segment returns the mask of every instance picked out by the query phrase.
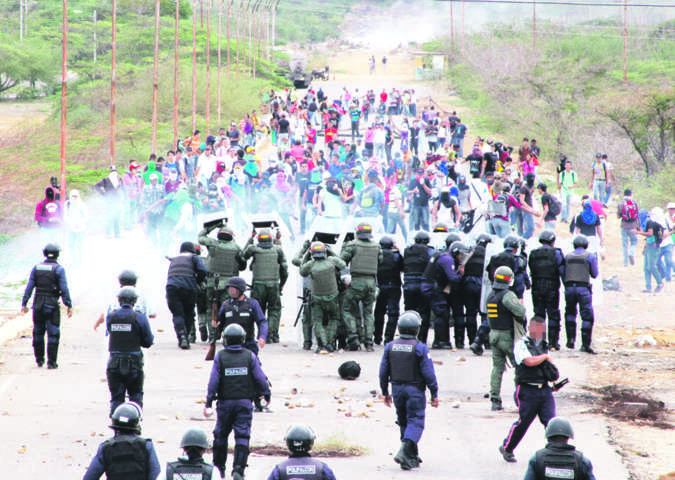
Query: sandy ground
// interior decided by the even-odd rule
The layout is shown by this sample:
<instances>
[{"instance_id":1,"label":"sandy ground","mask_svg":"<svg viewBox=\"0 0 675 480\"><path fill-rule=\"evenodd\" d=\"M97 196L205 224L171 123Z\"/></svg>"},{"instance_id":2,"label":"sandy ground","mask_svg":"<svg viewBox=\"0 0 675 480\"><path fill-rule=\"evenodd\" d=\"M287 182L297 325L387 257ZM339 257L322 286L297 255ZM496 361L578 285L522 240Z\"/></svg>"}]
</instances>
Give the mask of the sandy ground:
<instances>
[{"instance_id":1,"label":"sandy ground","mask_svg":"<svg viewBox=\"0 0 675 480\"><path fill-rule=\"evenodd\" d=\"M146 355L144 434L154 439L162 465L179 454L178 443L185 429L196 426L210 432L215 422L201 417L210 364L203 361L206 345L198 343L189 351L178 350L162 292L167 264L136 247L142 240L140 232L128 232L119 244L99 237L91 239L91 267L68 273L76 309L73 319L64 319L58 371L36 369L32 355L28 316L7 323L0 331L11 338L0 351L0 414L3 432L0 449L6 476L80 478L100 442L111 434L107 426L108 393L105 379L106 341L102 332L93 332L92 325L114 291L114 278L121 267L136 266L141 278L140 288L156 306L159 317L151 323L157 339ZM507 410L493 414L483 396L488 391L490 356L475 357L467 351L432 353L440 386L441 407L427 410L427 427L421 442L422 468L411 473L402 472L391 459L399 444L394 412L383 405L371 392L378 389L377 373L382 347L371 353L339 353L321 356L299 350L300 332L292 327L297 307L297 270L293 266L285 294L280 344L266 346L261 355L263 366L273 385L272 413L255 414L252 444L281 443L285 429L294 422L309 422L317 432L319 443L336 438L343 444L362 446L368 453L358 458L327 459L340 479L365 475L376 480L414 476L420 478L522 479L529 456L544 444L543 427L535 422L516 451L518 463L506 465L496 450L517 415L513 399L512 369L505 374L502 394ZM640 266L624 268L618 255L611 254L603 265L603 275L619 274L624 293L604 294L604 304L597 311L595 345L601 354L593 357L566 350L554 354L561 371L572 382L556 395L558 413L572 419L576 434L574 443L594 461L596 478L652 479L675 469L674 430L663 430L638 422L625 423L602 416L600 400L589 388L614 384L628 385L662 400L673 409L674 373L672 312L673 300L670 285L658 296L639 295L642 279ZM418 85L411 80L412 62L404 56L388 53L387 77L368 77L366 60L370 52L339 53L330 63L337 80L325 83L330 88L355 85L374 88L409 85L442 96L442 85ZM3 251L4 286L28 274L30 263L40 259L33 241ZM246 478L264 479L280 457L252 456ZM362 366L361 378L352 382L341 381L336 373L340 362L355 358ZM608 223L607 252L618 252L620 240L615 219ZM659 338L658 346L633 347L630 340L647 333ZM4 319L15 316L18 306L11 297L1 299ZM288 257L296 253L290 244L286 249ZM122 250L124 255L99 255ZM24 334L13 336L9 326Z\"/></svg>"}]
</instances>

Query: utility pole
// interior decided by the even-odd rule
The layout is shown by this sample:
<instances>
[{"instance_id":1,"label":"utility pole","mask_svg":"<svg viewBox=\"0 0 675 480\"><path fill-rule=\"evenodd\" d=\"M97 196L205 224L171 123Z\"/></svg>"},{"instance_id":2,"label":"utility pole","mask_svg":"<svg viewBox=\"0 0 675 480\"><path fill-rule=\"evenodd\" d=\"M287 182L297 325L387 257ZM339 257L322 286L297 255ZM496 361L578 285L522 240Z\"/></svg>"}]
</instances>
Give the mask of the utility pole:
<instances>
[{"instance_id":1,"label":"utility pole","mask_svg":"<svg viewBox=\"0 0 675 480\"><path fill-rule=\"evenodd\" d=\"M276 38L276 31L275 26L276 14L279 4L280 0L276 0L275 6L273 7L272 12L272 41L271 60L273 63L274 59L275 42Z\"/></svg>"},{"instance_id":2,"label":"utility pole","mask_svg":"<svg viewBox=\"0 0 675 480\"><path fill-rule=\"evenodd\" d=\"M624 39L623 52L623 86L626 87L627 85L627 41L628 35L627 20L628 10L627 8L628 0L624 0L624 30L623 35Z\"/></svg>"},{"instance_id":3,"label":"utility pole","mask_svg":"<svg viewBox=\"0 0 675 480\"><path fill-rule=\"evenodd\" d=\"M221 69L222 65L221 44L222 16L222 4L223 0L218 0L218 31L217 35L218 39L218 56L217 79L217 120L220 127L221 124Z\"/></svg>"},{"instance_id":4,"label":"utility pole","mask_svg":"<svg viewBox=\"0 0 675 480\"><path fill-rule=\"evenodd\" d=\"M110 130L110 165L113 166L115 162L115 147L116 113L116 12L117 0L112 0L112 33L111 70L111 83Z\"/></svg>"},{"instance_id":5,"label":"utility pole","mask_svg":"<svg viewBox=\"0 0 675 480\"><path fill-rule=\"evenodd\" d=\"M68 33L68 0L63 0L62 46L62 78L61 107L60 164L60 177L61 191L66 193L66 152L67 118L67 47L68 43L67 39ZM62 210L65 211L64 207L66 199L64 193L60 198Z\"/></svg>"},{"instance_id":6,"label":"utility pole","mask_svg":"<svg viewBox=\"0 0 675 480\"><path fill-rule=\"evenodd\" d=\"M228 78L231 71L231 11L234 0L228 0L227 15L226 37L227 45L227 70Z\"/></svg>"},{"instance_id":7,"label":"utility pole","mask_svg":"<svg viewBox=\"0 0 675 480\"><path fill-rule=\"evenodd\" d=\"M210 120L210 9L208 4L207 6L207 13L206 18L207 32L206 55L206 99L205 122L205 130L207 136L209 132Z\"/></svg>"},{"instance_id":8,"label":"utility pole","mask_svg":"<svg viewBox=\"0 0 675 480\"><path fill-rule=\"evenodd\" d=\"M177 147L178 135L178 66L179 44L179 4L180 0L176 0L175 7L175 40L174 63L174 113L173 117L174 124L173 126L174 134L172 150Z\"/></svg>"},{"instance_id":9,"label":"utility pole","mask_svg":"<svg viewBox=\"0 0 675 480\"><path fill-rule=\"evenodd\" d=\"M159 34L160 4L161 0L156 0L155 5L155 27L154 50L153 78L152 95L152 153L157 153L157 132L158 110L158 66L159 44Z\"/></svg>"},{"instance_id":10,"label":"utility pole","mask_svg":"<svg viewBox=\"0 0 675 480\"><path fill-rule=\"evenodd\" d=\"M196 32L197 10L196 3L193 2L193 42L192 55L193 59L192 66L192 128L191 135L196 129L196 110L197 106L196 93Z\"/></svg>"}]
</instances>

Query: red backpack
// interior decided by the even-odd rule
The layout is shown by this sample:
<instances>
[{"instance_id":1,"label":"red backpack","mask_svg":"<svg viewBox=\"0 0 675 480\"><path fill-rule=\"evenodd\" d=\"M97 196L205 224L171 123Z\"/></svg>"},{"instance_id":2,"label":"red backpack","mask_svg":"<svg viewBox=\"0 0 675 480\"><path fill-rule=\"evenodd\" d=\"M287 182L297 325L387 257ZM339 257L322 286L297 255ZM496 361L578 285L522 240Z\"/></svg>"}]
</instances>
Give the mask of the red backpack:
<instances>
[{"instance_id":1,"label":"red backpack","mask_svg":"<svg viewBox=\"0 0 675 480\"><path fill-rule=\"evenodd\" d=\"M638 219L638 206L634 201L630 199L625 199L623 207L621 213L621 218L625 221L632 221Z\"/></svg>"}]
</instances>

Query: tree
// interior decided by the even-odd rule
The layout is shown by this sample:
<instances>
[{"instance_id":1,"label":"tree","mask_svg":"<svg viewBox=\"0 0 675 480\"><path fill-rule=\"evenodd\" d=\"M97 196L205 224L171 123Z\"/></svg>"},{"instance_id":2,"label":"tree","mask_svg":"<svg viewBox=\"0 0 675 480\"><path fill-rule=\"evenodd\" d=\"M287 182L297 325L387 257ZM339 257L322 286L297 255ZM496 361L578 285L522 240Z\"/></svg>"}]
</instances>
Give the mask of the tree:
<instances>
[{"instance_id":1,"label":"tree","mask_svg":"<svg viewBox=\"0 0 675 480\"><path fill-rule=\"evenodd\" d=\"M631 92L625 95L612 98L605 106L600 109L601 114L616 124L624 135L628 138L643 164L645 174L649 176L659 172L670 164L675 146L675 89L668 88L641 92Z\"/></svg>"},{"instance_id":2,"label":"tree","mask_svg":"<svg viewBox=\"0 0 675 480\"><path fill-rule=\"evenodd\" d=\"M55 64L53 59L59 55L51 48L45 47L44 43L36 40L26 40L20 44L0 35L0 94L23 83L35 87L40 82L50 86L54 85L56 78Z\"/></svg>"}]
</instances>

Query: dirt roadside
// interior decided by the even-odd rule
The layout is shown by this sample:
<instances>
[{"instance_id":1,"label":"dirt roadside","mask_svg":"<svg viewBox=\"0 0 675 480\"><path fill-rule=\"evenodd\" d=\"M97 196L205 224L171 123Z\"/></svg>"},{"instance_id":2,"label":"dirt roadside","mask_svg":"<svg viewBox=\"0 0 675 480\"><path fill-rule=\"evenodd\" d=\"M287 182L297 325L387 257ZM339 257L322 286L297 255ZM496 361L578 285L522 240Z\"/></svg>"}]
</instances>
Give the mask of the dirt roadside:
<instances>
[{"instance_id":1,"label":"dirt roadside","mask_svg":"<svg viewBox=\"0 0 675 480\"><path fill-rule=\"evenodd\" d=\"M655 420L639 417L641 410L633 405L641 401L616 400L631 419L627 421L599 415L611 412L611 402L603 402L605 387L625 388L664 403L665 410L675 407L675 331L670 313L675 303L671 283L658 295L647 296L638 292L643 288L641 267L621 267L619 224L611 217L606 226L606 260L603 264L603 276L619 275L623 292L605 292L605 304L596 311L595 341L601 354L591 358L572 352L559 352L561 363L576 375L576 385L558 398L559 410L572 417L578 432L576 443L595 461L597 471L613 477L611 450L621 455L632 480L651 480L675 470L675 430L656 427L655 423L675 423L668 411ZM108 434L99 412L106 407L107 393L101 367L104 363L103 340L90 333L89 322L101 307L89 300L95 283L79 292L77 322L67 322L70 340L64 339L64 363L55 376L32 368L29 338L19 338L4 346L0 366L0 388L3 393L0 408L11 433L1 444L6 452L15 452L16 472L35 461L44 472L63 471L61 478L74 478L75 471L81 473L97 443ZM393 414L372 398L380 349L374 355L357 354L364 370L361 383L343 383L335 378L335 370L346 354L326 358L297 352L293 340L298 333L290 328L292 313L286 309L282 337L291 341L264 351L271 378L281 378L275 384L274 415L255 417L256 442L279 443L287 422L305 420L318 424L318 431L344 436L344 442L367 446L369 456L335 461L341 474L354 474L364 467L377 473L372 478L400 478L389 456L396 447ZM489 357L474 358L461 351L435 356L445 408L428 411L428 424L422 446L426 461L417 477L434 478L447 473L447 452L453 453L460 478L494 478L495 468L503 469L501 478L521 478L527 455L542 444L541 427L533 425L518 453L519 462L516 466L504 465L492 450L514 418L515 408L511 404L503 415L490 415L481 397L485 388ZM165 307L160 313L158 344L148 355L147 410L156 412L146 418L145 428L156 440L162 461L178 454L175 445L185 427L196 425L210 430L212 422L197 423L206 371L198 348L183 356L177 355ZM337 75L331 86L371 85L378 90L402 84L413 85L451 109L443 86L411 82L412 62L402 53L388 52L387 76L367 75L368 52L345 51L331 59L331 68ZM276 459L256 456L250 478L264 478ZM58 386L52 398L30 395L57 381ZM183 384L198 376L200 389L186 391ZM650 334L657 345L633 343ZM562 224L557 232L561 238L567 237ZM467 444L475 455L465 455ZM480 378L469 372L479 368ZM82 380L73 383L73 372ZM593 439L579 438L580 431ZM465 116L471 129L470 111ZM484 444L489 453L481 452Z\"/></svg>"}]
</instances>

